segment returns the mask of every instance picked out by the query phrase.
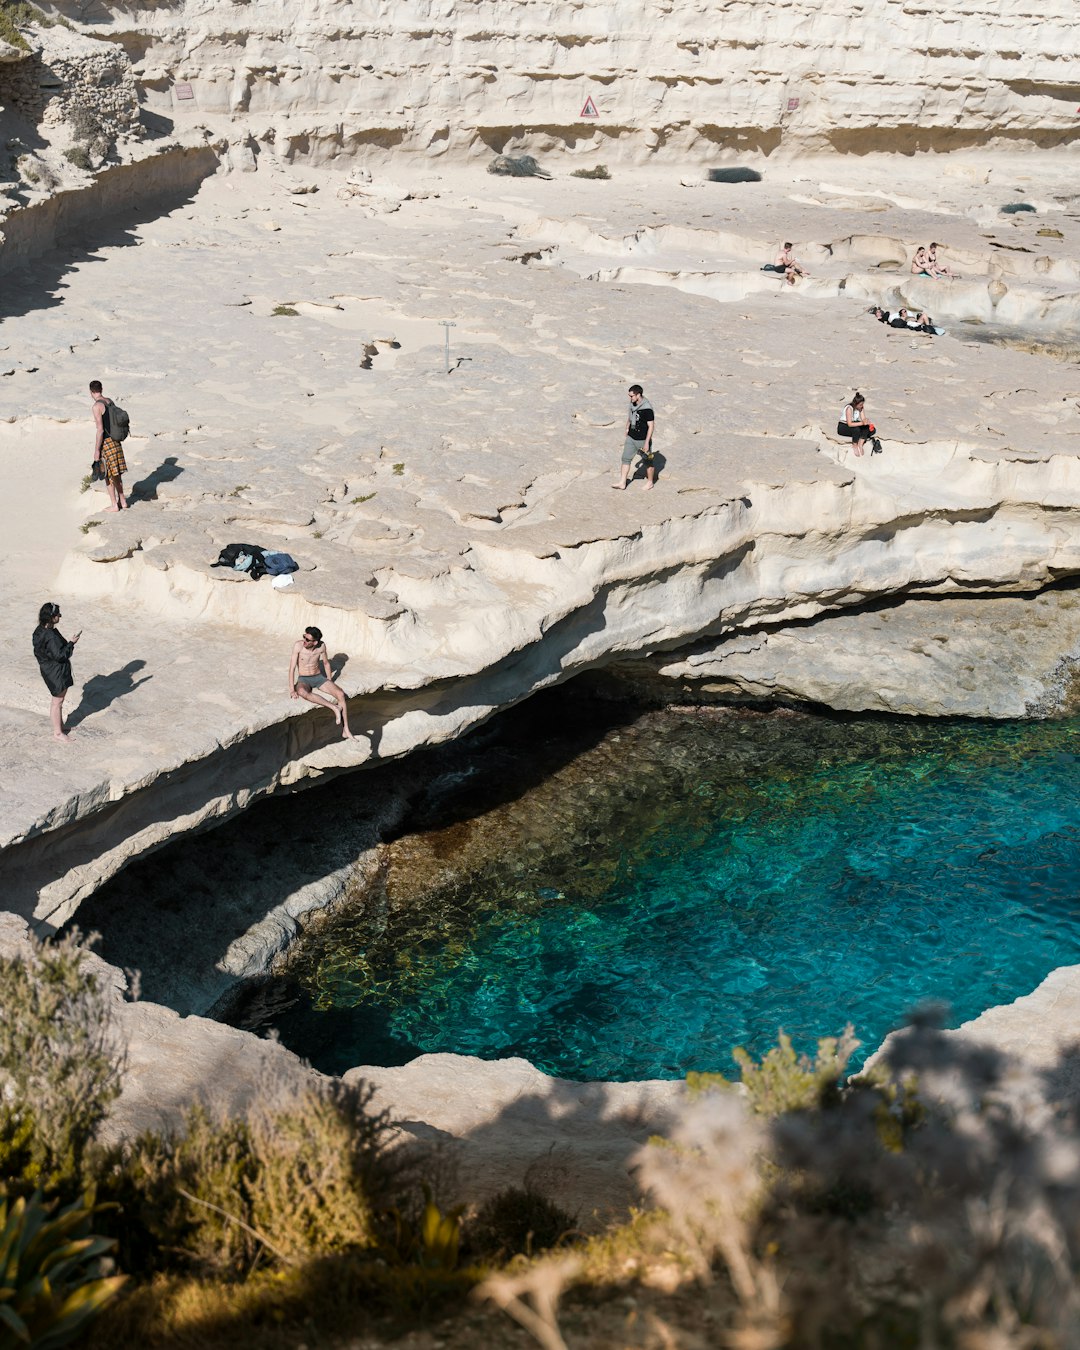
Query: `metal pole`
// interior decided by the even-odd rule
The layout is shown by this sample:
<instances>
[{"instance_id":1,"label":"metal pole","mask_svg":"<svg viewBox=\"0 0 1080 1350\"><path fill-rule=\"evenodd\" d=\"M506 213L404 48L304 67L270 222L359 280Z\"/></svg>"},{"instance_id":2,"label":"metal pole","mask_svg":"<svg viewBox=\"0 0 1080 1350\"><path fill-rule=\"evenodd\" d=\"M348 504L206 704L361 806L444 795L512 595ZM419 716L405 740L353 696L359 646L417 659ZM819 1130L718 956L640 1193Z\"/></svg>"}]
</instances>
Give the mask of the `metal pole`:
<instances>
[{"instance_id":1,"label":"metal pole","mask_svg":"<svg viewBox=\"0 0 1080 1350\"><path fill-rule=\"evenodd\" d=\"M445 331L445 365L446 373L450 374L450 328L457 326L455 322L451 321L440 321Z\"/></svg>"}]
</instances>

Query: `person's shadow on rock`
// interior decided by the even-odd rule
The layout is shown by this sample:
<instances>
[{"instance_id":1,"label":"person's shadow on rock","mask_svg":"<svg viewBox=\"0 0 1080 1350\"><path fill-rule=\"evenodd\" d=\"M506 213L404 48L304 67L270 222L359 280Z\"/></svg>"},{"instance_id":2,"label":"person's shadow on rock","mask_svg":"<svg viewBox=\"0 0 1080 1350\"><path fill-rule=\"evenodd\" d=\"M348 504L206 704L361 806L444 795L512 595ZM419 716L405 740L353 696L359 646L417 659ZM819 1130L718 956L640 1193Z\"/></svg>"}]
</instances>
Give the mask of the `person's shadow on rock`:
<instances>
[{"instance_id":1,"label":"person's shadow on rock","mask_svg":"<svg viewBox=\"0 0 1080 1350\"><path fill-rule=\"evenodd\" d=\"M157 490L163 484L172 481L185 471L175 456L169 456L160 465L144 478L133 484L128 494L129 499L147 500L157 500Z\"/></svg>"},{"instance_id":2,"label":"person's shadow on rock","mask_svg":"<svg viewBox=\"0 0 1080 1350\"><path fill-rule=\"evenodd\" d=\"M653 454L651 463L656 472L654 482L658 482L666 466L666 457L658 451ZM637 465L633 474L629 480L631 482L639 481L646 482L646 475L647 463L642 460Z\"/></svg>"},{"instance_id":3,"label":"person's shadow on rock","mask_svg":"<svg viewBox=\"0 0 1080 1350\"><path fill-rule=\"evenodd\" d=\"M153 677L149 675L137 680L133 676L147 664L144 660L133 660L120 669L110 674L92 676L83 686L80 703L67 718L67 726L74 727L90 716L105 709L115 700L126 695Z\"/></svg>"}]
</instances>

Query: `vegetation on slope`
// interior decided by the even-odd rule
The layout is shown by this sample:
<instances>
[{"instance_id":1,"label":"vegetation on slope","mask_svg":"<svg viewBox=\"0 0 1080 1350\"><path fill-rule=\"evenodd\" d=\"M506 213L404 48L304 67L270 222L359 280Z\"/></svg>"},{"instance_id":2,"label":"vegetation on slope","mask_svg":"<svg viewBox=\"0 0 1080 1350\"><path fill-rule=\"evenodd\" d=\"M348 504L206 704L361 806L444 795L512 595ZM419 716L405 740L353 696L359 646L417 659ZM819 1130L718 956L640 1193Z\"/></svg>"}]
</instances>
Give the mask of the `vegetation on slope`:
<instances>
[{"instance_id":1,"label":"vegetation on slope","mask_svg":"<svg viewBox=\"0 0 1080 1350\"><path fill-rule=\"evenodd\" d=\"M61 1346L80 1334L93 1347L313 1347L382 1343L410 1327L434 1325L444 1346L665 1346L722 1345L763 1350L1072 1347L1080 1324L1080 1148L1073 1109L1052 1104L1068 1075L1028 1076L1003 1056L919 1023L893 1038L876 1068L849 1080L845 1068L857 1043L851 1033L821 1042L814 1059L799 1055L786 1036L760 1063L740 1053L741 1082L695 1074L679 1123L641 1152L639 1177L652 1205L599 1237L584 1238L576 1221L529 1183L477 1204L449 1202L454 1183L438 1153L404 1148L366 1091L340 1087L285 1095L273 1084L246 1116L229 1119L196 1105L176 1130L151 1132L108 1150L97 1139L124 1072L109 1001L74 940L37 948L29 961L0 958L0 1181L0 1345Z\"/></svg>"}]
</instances>

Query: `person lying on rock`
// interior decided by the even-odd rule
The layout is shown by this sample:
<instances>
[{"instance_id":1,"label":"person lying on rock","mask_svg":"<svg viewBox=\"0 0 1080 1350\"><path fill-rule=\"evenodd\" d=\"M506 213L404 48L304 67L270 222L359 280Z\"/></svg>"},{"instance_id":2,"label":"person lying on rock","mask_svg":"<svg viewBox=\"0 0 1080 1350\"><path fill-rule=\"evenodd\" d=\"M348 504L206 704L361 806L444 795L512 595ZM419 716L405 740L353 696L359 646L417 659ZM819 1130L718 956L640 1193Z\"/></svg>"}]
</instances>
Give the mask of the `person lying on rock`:
<instances>
[{"instance_id":1,"label":"person lying on rock","mask_svg":"<svg viewBox=\"0 0 1080 1350\"><path fill-rule=\"evenodd\" d=\"M928 313L924 311L917 314L907 310L907 329L923 332L932 335L936 333L936 328Z\"/></svg>"},{"instance_id":2,"label":"person lying on rock","mask_svg":"<svg viewBox=\"0 0 1080 1350\"><path fill-rule=\"evenodd\" d=\"M881 322L892 328L910 331L918 331L933 335L939 331L926 311L916 314L904 307L895 312L885 311L874 305L869 311Z\"/></svg>"},{"instance_id":3,"label":"person lying on rock","mask_svg":"<svg viewBox=\"0 0 1080 1350\"><path fill-rule=\"evenodd\" d=\"M288 687L290 699L300 698L317 705L332 708L336 722L342 729L343 738L353 739L348 722L347 702L344 693L333 681L327 650L320 629L313 626L305 629L301 639L294 644L289 664Z\"/></svg>"}]
</instances>

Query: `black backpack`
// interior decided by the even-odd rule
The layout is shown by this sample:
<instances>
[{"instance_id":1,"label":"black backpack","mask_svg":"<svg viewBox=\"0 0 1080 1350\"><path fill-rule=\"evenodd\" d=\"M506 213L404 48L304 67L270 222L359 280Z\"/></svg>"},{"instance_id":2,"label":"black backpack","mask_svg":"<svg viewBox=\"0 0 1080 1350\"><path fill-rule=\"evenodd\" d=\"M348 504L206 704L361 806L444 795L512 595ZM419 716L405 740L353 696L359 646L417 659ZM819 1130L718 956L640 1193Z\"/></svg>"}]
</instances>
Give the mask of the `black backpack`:
<instances>
[{"instance_id":1,"label":"black backpack","mask_svg":"<svg viewBox=\"0 0 1080 1350\"><path fill-rule=\"evenodd\" d=\"M106 412L108 419L108 436L120 443L129 436L130 430L130 420L128 412L112 401L107 403Z\"/></svg>"},{"instance_id":2,"label":"black backpack","mask_svg":"<svg viewBox=\"0 0 1080 1350\"><path fill-rule=\"evenodd\" d=\"M221 549L217 561L209 565L213 567L222 567L235 568L237 560L243 553L251 557L250 565L244 570L249 579L259 579L266 574L267 570L265 565L264 550L259 546L241 543L229 543Z\"/></svg>"}]
</instances>

